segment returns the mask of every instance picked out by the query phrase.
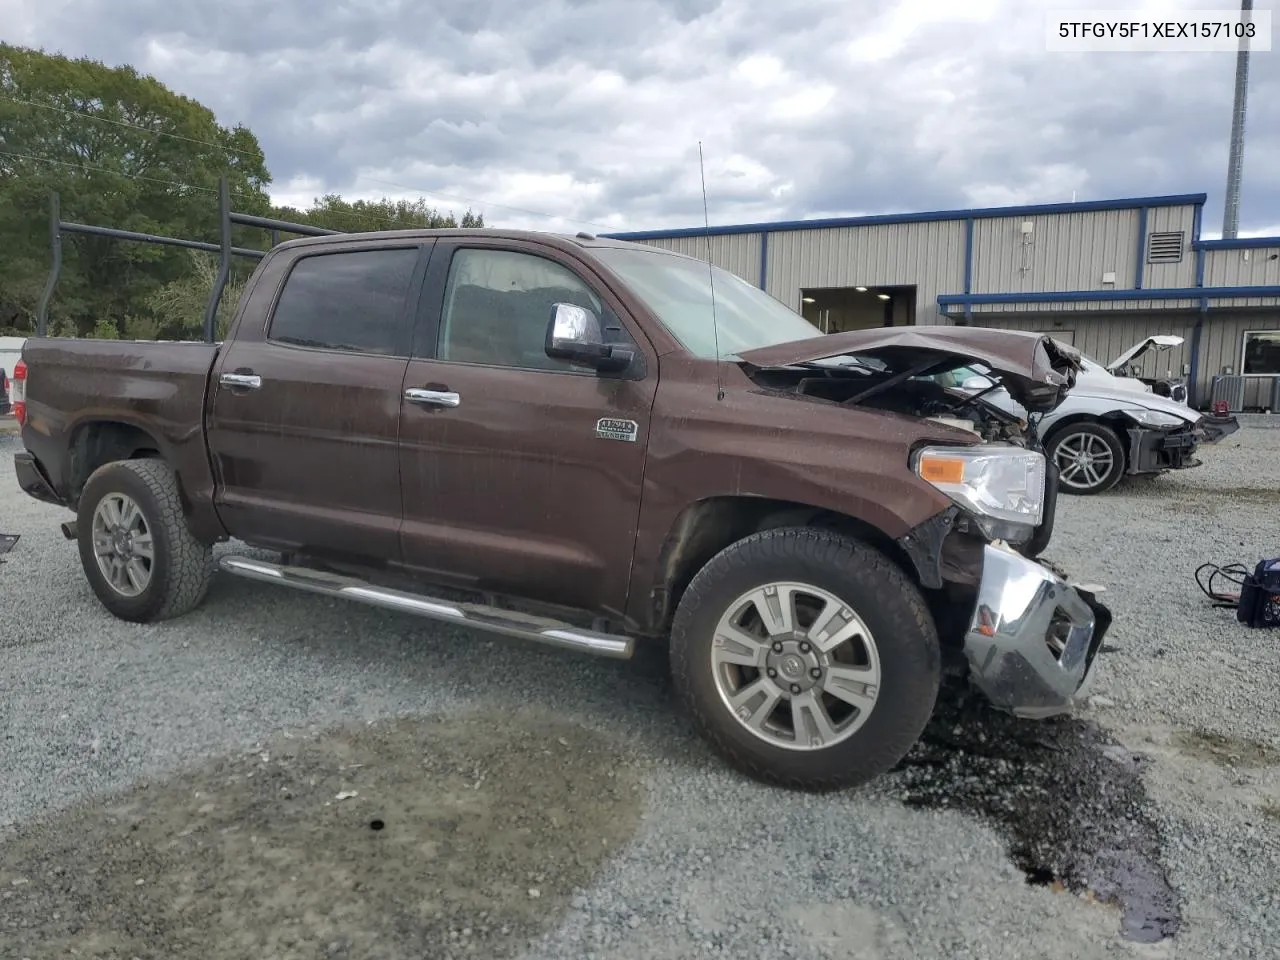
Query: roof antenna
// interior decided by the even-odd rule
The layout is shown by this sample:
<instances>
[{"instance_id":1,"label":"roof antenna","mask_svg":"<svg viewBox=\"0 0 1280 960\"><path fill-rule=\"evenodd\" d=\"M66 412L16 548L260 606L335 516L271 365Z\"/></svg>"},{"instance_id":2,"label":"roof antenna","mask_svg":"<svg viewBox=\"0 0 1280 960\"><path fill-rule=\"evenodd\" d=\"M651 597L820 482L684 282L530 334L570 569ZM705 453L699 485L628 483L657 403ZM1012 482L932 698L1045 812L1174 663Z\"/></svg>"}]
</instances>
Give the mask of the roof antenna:
<instances>
[{"instance_id":1,"label":"roof antenna","mask_svg":"<svg viewBox=\"0 0 1280 960\"><path fill-rule=\"evenodd\" d=\"M714 273L711 252L711 240L703 155L702 142L698 141L700 172L704 210L704 222L706 230L706 255L709 277L713 333L715 346L715 363L717 394L717 400L724 400L724 390L721 376L720 359L720 353L714 284Z\"/></svg>"}]
</instances>

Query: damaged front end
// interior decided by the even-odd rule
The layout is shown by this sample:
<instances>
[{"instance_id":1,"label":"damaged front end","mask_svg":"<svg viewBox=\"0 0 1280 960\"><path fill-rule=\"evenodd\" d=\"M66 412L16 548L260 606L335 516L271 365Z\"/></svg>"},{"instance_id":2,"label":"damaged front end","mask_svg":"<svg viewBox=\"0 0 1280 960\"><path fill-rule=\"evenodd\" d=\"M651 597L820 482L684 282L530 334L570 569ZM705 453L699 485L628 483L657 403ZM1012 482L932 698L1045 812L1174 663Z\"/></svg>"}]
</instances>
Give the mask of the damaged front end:
<instances>
[{"instance_id":1,"label":"damaged front end","mask_svg":"<svg viewBox=\"0 0 1280 960\"><path fill-rule=\"evenodd\" d=\"M1052 534L1059 474L1046 456L1034 426L976 395L955 389L954 372L976 364L990 369L992 387L1001 386L1032 420L1059 407L1075 383L1082 359L1074 349L1045 335L983 328L915 327L851 331L739 354L752 380L762 387L852 407L932 421L943 429L912 444L907 466L914 477L948 496L951 505L898 539L897 544L914 565L920 585L928 592L944 648L962 659L963 671L995 707L1026 717L1043 717L1068 711L1089 674L1112 617L1088 589L1070 585L1062 575L1037 558Z\"/></svg>"},{"instance_id":2,"label":"damaged front end","mask_svg":"<svg viewBox=\"0 0 1280 960\"><path fill-rule=\"evenodd\" d=\"M1208 414L1201 417L1193 426L1193 431L1200 443L1215 444L1238 431L1240 426L1237 418L1228 414L1219 415L1215 414Z\"/></svg>"},{"instance_id":3,"label":"damaged front end","mask_svg":"<svg viewBox=\"0 0 1280 960\"><path fill-rule=\"evenodd\" d=\"M1111 623L1111 612L1096 599L1093 591L1070 585L1047 565L1025 557L1001 544L988 544L983 547L982 570L974 604L962 642L971 681L995 707L1026 718L1041 718L1070 711L1076 696L1088 680L1098 652Z\"/></svg>"},{"instance_id":4,"label":"damaged front end","mask_svg":"<svg viewBox=\"0 0 1280 960\"><path fill-rule=\"evenodd\" d=\"M915 418L938 425L937 440L915 444L908 469L964 508L954 518L956 530L1010 543L1030 557L1044 550L1052 533L1059 481L1058 467L1047 460L1032 420L1058 407L1074 384L1082 359L1072 348L1042 334L974 328L914 327L851 331L744 352L738 357L755 383L767 389L845 407ZM956 372L977 364L991 370L990 387L973 394L955 388ZM1026 420L987 401L984 394L1001 387L1029 414ZM927 569L921 581L928 587L940 587L935 570ZM936 534L921 530L909 551Z\"/></svg>"},{"instance_id":5,"label":"damaged front end","mask_svg":"<svg viewBox=\"0 0 1280 960\"><path fill-rule=\"evenodd\" d=\"M1201 437L1189 422L1176 422L1171 425L1150 425L1139 421L1130 425L1126 431L1128 444L1126 472L1133 475L1163 472L1167 470L1177 470L1200 466L1202 462L1195 458L1195 452Z\"/></svg>"},{"instance_id":6,"label":"damaged front end","mask_svg":"<svg viewBox=\"0 0 1280 960\"><path fill-rule=\"evenodd\" d=\"M1096 657L1113 619L1108 608L1095 598L1100 588L1069 584L1064 572L1002 541L990 541L961 529L961 511L954 506L898 540L919 571L923 587L932 587L933 610L943 648L960 656L961 673L997 708L1025 718L1042 718L1068 712L1090 677Z\"/></svg>"},{"instance_id":7,"label":"damaged front end","mask_svg":"<svg viewBox=\"0 0 1280 960\"><path fill-rule=\"evenodd\" d=\"M1217 443L1239 430L1237 418L1205 415L1193 422L1185 418L1175 417L1160 411L1137 409L1122 411L1128 420L1125 432L1128 443L1126 462L1128 474L1145 474L1184 469L1200 466L1196 453L1200 445Z\"/></svg>"}]
</instances>

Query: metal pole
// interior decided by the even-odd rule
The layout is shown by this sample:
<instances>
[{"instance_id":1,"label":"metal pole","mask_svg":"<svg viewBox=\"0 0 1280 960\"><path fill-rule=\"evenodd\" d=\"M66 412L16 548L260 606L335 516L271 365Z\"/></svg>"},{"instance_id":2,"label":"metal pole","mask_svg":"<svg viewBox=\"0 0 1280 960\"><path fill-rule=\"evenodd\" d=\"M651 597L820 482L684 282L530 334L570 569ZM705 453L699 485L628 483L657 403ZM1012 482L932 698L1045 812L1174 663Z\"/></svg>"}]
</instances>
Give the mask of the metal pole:
<instances>
[{"instance_id":1,"label":"metal pole","mask_svg":"<svg viewBox=\"0 0 1280 960\"><path fill-rule=\"evenodd\" d=\"M37 321L36 336L45 337L47 330L48 310L54 290L59 278L62 261L60 207L59 193L52 191L50 198L50 236L52 260L49 277L37 309Z\"/></svg>"},{"instance_id":2,"label":"metal pole","mask_svg":"<svg viewBox=\"0 0 1280 960\"><path fill-rule=\"evenodd\" d=\"M1237 55L1233 112L1222 235L1225 240L1237 237L1239 222L1239 209L1242 179L1244 136L1249 60L1249 38L1241 37ZM1253 0L1241 0L1242 22L1251 22L1250 12L1253 8Z\"/></svg>"},{"instance_id":3,"label":"metal pole","mask_svg":"<svg viewBox=\"0 0 1280 960\"><path fill-rule=\"evenodd\" d=\"M231 218L228 181L225 174L220 178L219 189L220 235L220 261L218 273L212 288L206 308L204 320L204 338L206 342L215 342L216 318L219 302L229 275L232 245Z\"/></svg>"}]
</instances>

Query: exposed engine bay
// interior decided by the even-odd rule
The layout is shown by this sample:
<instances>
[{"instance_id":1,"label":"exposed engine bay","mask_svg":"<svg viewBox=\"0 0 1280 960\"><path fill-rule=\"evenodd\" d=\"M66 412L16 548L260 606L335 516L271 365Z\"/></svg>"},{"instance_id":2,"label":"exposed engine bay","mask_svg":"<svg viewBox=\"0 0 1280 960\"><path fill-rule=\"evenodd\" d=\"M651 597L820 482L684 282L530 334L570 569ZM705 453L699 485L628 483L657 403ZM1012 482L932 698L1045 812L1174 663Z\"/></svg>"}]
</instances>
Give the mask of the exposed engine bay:
<instances>
[{"instance_id":1,"label":"exposed engine bay","mask_svg":"<svg viewBox=\"0 0 1280 960\"><path fill-rule=\"evenodd\" d=\"M982 393L971 395L944 387L946 373L958 364L953 357L950 363L934 360L896 373L874 358L845 357L781 367L757 368L751 372L752 381L765 388L844 405L895 413L928 419L971 432L988 442L1003 441L1025 446L1032 445L1032 437L1026 422L982 400ZM991 390L999 387L997 375L988 374L996 383Z\"/></svg>"}]
</instances>

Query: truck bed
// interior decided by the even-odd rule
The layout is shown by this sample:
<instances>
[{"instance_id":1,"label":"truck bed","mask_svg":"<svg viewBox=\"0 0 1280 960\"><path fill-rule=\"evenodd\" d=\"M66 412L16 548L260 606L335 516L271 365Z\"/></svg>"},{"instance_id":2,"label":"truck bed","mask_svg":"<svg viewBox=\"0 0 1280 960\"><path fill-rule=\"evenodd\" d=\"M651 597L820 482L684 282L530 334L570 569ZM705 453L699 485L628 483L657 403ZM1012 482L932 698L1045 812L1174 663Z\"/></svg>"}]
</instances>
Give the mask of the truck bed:
<instances>
[{"instance_id":1,"label":"truck bed","mask_svg":"<svg viewBox=\"0 0 1280 960\"><path fill-rule=\"evenodd\" d=\"M53 496L45 498L73 507L88 476L98 464L152 450L160 452L179 473L183 487L194 503L212 511L213 479L202 428L210 373L220 347L217 343L162 341L126 341L59 338L30 338L24 346L23 357L28 369L26 447Z\"/></svg>"}]
</instances>

